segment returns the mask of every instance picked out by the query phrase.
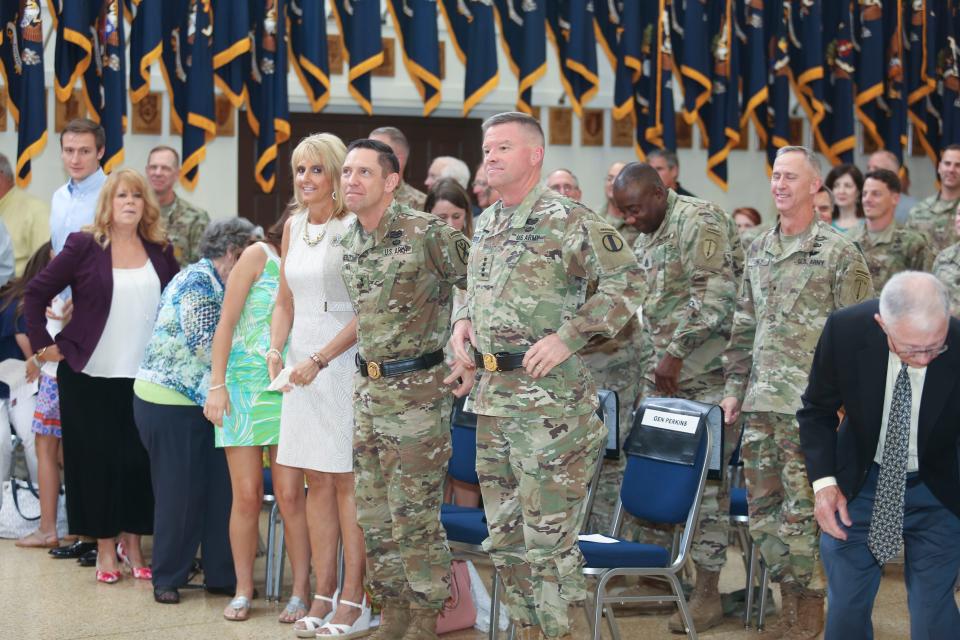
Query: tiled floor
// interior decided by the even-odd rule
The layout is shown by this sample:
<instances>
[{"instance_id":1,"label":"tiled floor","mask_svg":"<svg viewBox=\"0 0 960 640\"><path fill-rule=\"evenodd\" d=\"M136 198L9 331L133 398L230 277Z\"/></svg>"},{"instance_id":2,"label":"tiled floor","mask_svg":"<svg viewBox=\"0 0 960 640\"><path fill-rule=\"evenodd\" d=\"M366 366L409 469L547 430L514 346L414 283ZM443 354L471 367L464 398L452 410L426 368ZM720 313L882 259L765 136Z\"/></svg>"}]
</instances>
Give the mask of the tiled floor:
<instances>
[{"instance_id":1,"label":"tiled floor","mask_svg":"<svg viewBox=\"0 0 960 640\"><path fill-rule=\"evenodd\" d=\"M225 621L220 614L228 599L206 595L201 591L183 591L180 606L158 605L153 602L150 584L126 576L116 585L96 584L93 569L80 568L73 560L53 560L42 550L17 549L12 541L2 540L0 544L0 640L67 640L89 638L154 640L295 638L289 626L277 624L278 606L257 599L250 621L240 623ZM905 592L900 571L895 567L883 581L874 615L875 637L879 640L903 639L909 636ZM621 618L622 638L627 639L679 638L666 631L666 615ZM707 638L719 640L753 638L756 634L744 631L738 619L730 618L721 627L701 634ZM743 587L743 571L739 557L733 549L720 586L725 592ZM444 636L453 640L480 640L486 636L475 630ZM578 640L586 637L585 623L580 622L575 635ZM257 573L262 593L263 558L257 561ZM489 569L481 566L481 572L488 577Z\"/></svg>"}]
</instances>

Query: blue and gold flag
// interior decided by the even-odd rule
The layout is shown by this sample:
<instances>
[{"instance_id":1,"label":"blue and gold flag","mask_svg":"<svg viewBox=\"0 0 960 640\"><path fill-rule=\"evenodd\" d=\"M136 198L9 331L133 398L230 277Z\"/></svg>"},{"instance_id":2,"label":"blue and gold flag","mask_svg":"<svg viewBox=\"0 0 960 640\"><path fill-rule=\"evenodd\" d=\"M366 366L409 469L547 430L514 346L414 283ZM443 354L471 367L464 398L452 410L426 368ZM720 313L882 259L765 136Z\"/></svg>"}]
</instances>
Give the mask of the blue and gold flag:
<instances>
[{"instance_id":1,"label":"blue and gold flag","mask_svg":"<svg viewBox=\"0 0 960 640\"><path fill-rule=\"evenodd\" d=\"M884 88L884 64L883 21L884 9L880 1L874 0L858 0L858 10L855 15L855 34L859 36L859 59L856 70L857 92L854 99L856 116L863 126L864 135L870 137L878 148L883 148L884 142L877 125L877 99L882 96Z\"/></svg>"},{"instance_id":2,"label":"blue and gold flag","mask_svg":"<svg viewBox=\"0 0 960 640\"><path fill-rule=\"evenodd\" d=\"M907 101L905 75L906 52L904 39L906 22L903 3L898 2L883 14L884 70L884 93L877 101L877 125L884 143L884 148L895 154L902 163L903 150L907 143Z\"/></svg>"},{"instance_id":3,"label":"blue and gold flag","mask_svg":"<svg viewBox=\"0 0 960 640\"><path fill-rule=\"evenodd\" d=\"M254 34L254 44L247 84L249 99L247 118L252 131L257 138L256 151L255 178L264 193L270 193L275 187L277 147L290 138L289 108L287 90L287 49L286 22L283 18L286 0L256 0L251 6Z\"/></svg>"},{"instance_id":4,"label":"blue and gold flag","mask_svg":"<svg viewBox=\"0 0 960 640\"><path fill-rule=\"evenodd\" d=\"M740 125L741 135L747 135L748 124L752 122L761 144L765 145L767 140L766 119L765 115L768 96L767 75L767 64L766 17L763 0L755 0L751 2L738 3L738 19L743 35L743 43L740 67L742 98L741 121Z\"/></svg>"},{"instance_id":5,"label":"blue and gold flag","mask_svg":"<svg viewBox=\"0 0 960 640\"><path fill-rule=\"evenodd\" d=\"M613 66L614 76L614 106L612 112L613 117L618 120L628 117L635 117L635 85L639 82L643 72L642 59L658 48L653 43L656 24L641 24L642 7L639 0L625 0L622 4L610 3L605 10L597 11L595 17L598 28L598 38L605 53ZM663 2L658 2L657 9L662 11ZM642 150L638 147L640 157L644 157ZM637 141L644 139L642 134ZM645 40L649 31L649 39Z\"/></svg>"},{"instance_id":6,"label":"blue and gold flag","mask_svg":"<svg viewBox=\"0 0 960 640\"><path fill-rule=\"evenodd\" d=\"M132 17L130 24L129 45L130 72L129 77L131 102L135 104L150 92L150 67L160 59L162 51L162 11L161 0L125 0L126 13Z\"/></svg>"},{"instance_id":7,"label":"blue and gold flag","mask_svg":"<svg viewBox=\"0 0 960 640\"><path fill-rule=\"evenodd\" d=\"M47 0L56 31L54 70L55 95L60 102L66 102L70 98L77 81L85 72L92 62L93 52L93 45L90 35L93 22L99 12L96 0Z\"/></svg>"},{"instance_id":8,"label":"blue and gold flag","mask_svg":"<svg viewBox=\"0 0 960 640\"><path fill-rule=\"evenodd\" d=\"M499 79L496 46L496 26L492 3L484 0L438 0L438 5L444 18L453 47L458 58L465 68L463 116L465 116L497 86Z\"/></svg>"},{"instance_id":9,"label":"blue and gold flag","mask_svg":"<svg viewBox=\"0 0 960 640\"><path fill-rule=\"evenodd\" d=\"M766 16L765 22L768 26L767 42L768 88L766 125L767 137L766 143L768 172L772 171L777 149L790 144L789 120L790 116L790 60L788 39L789 35L789 0L775 0L765 6Z\"/></svg>"},{"instance_id":10,"label":"blue and gold flag","mask_svg":"<svg viewBox=\"0 0 960 640\"><path fill-rule=\"evenodd\" d=\"M31 160L43 150L47 140L43 53L43 36L41 10L37 0L0 0L0 67L9 96L8 104L12 116L18 127L18 144L15 170L16 182L23 189L31 182Z\"/></svg>"},{"instance_id":11,"label":"blue and gold flag","mask_svg":"<svg viewBox=\"0 0 960 640\"><path fill-rule=\"evenodd\" d=\"M348 91L368 115L373 113L371 91L371 71L381 65L384 59L381 35L380 8L379 0L333 0L333 8L342 38L345 59L349 62L348 83Z\"/></svg>"},{"instance_id":12,"label":"blue and gold flag","mask_svg":"<svg viewBox=\"0 0 960 640\"><path fill-rule=\"evenodd\" d=\"M621 38L624 66L630 72L633 83L632 108L636 131L634 148L638 158L645 160L648 152L654 149L676 149L675 115L673 99L673 55L670 25L671 0L658 0L658 2L637 2L625 3L621 16L624 29Z\"/></svg>"},{"instance_id":13,"label":"blue and gold flag","mask_svg":"<svg viewBox=\"0 0 960 640\"><path fill-rule=\"evenodd\" d=\"M596 52L596 35L593 10L593 3L588 0L557 0L547 3L546 10L547 33L555 48L560 70L560 79L573 109L581 117L584 105L594 98L599 88Z\"/></svg>"},{"instance_id":14,"label":"blue and gold flag","mask_svg":"<svg viewBox=\"0 0 960 640\"><path fill-rule=\"evenodd\" d=\"M681 4L674 2L673 9L675 23L680 29L672 32L672 43L676 58L679 62L682 82L684 101L683 118L689 124L699 123L702 131L704 131L700 110L710 99L712 94L711 69L711 39L708 10L713 5L698 1Z\"/></svg>"},{"instance_id":15,"label":"blue and gold flag","mask_svg":"<svg viewBox=\"0 0 960 640\"><path fill-rule=\"evenodd\" d=\"M927 119L929 97L936 89L936 66L937 58L936 33L937 17L934 0L915 0L910 11L907 38L909 51L906 70L906 82L908 117L913 126L916 139L931 161L937 163L938 156L930 141Z\"/></svg>"},{"instance_id":16,"label":"blue and gold flag","mask_svg":"<svg viewBox=\"0 0 960 640\"><path fill-rule=\"evenodd\" d=\"M856 60L853 36L853 0L836 1L823 4L823 40L826 44L824 60L825 76L823 86L825 117L820 127L825 145L823 149L824 154L832 164L853 163L853 152L856 142L853 116L854 80L856 69Z\"/></svg>"},{"instance_id":17,"label":"blue and gold flag","mask_svg":"<svg viewBox=\"0 0 960 640\"><path fill-rule=\"evenodd\" d=\"M290 27L290 60L304 89L312 110L317 113L326 106L330 96L329 64L327 44L326 17L324 10L324 3L316 0L290 0L287 9Z\"/></svg>"},{"instance_id":18,"label":"blue and gold flag","mask_svg":"<svg viewBox=\"0 0 960 640\"><path fill-rule=\"evenodd\" d=\"M124 20L121 14L122 8L117 0L99 0L98 12L90 29L92 37L91 62L83 74L84 95L90 118L99 123L104 129L106 136L105 152L101 160L104 171L108 173L123 163L124 134L127 126L126 109L126 84Z\"/></svg>"},{"instance_id":19,"label":"blue and gold flag","mask_svg":"<svg viewBox=\"0 0 960 640\"><path fill-rule=\"evenodd\" d=\"M211 0L212 15L215 27L212 34L212 64L214 72L214 80L217 86L235 108L239 108L246 102L247 96L245 81L246 70L250 67L250 53L252 46L250 35L251 26L248 2L233 0Z\"/></svg>"},{"instance_id":20,"label":"blue and gold flag","mask_svg":"<svg viewBox=\"0 0 960 640\"><path fill-rule=\"evenodd\" d=\"M806 113L817 147L823 152L829 154L829 146L823 138L820 127L825 115L823 86L824 68L824 57L822 7L820 0L803 0L803 2L789 2L784 5L790 9L790 74L791 83L798 103ZM843 0L831 0L831 2L839 3Z\"/></svg>"},{"instance_id":21,"label":"blue and gold flag","mask_svg":"<svg viewBox=\"0 0 960 640\"><path fill-rule=\"evenodd\" d=\"M502 48L519 83L517 109L525 113L532 114L532 87L546 72L546 39L544 1L529 0L521 2L514 0L494 0L497 11L497 18L500 30Z\"/></svg>"},{"instance_id":22,"label":"blue and gold flag","mask_svg":"<svg viewBox=\"0 0 960 640\"><path fill-rule=\"evenodd\" d=\"M940 90L934 104L938 112L941 124L940 137L936 148L941 149L951 144L960 144L960 43L958 29L958 20L960 20L960 3L956 0L946 0L940 14L942 17L938 31L943 35L939 40L941 48L938 58L938 73L940 81Z\"/></svg>"},{"instance_id":23,"label":"blue and gold flag","mask_svg":"<svg viewBox=\"0 0 960 640\"><path fill-rule=\"evenodd\" d=\"M734 0L723 0L723 2L712 2L708 10L708 20L710 39L711 66L710 70L711 100L704 106L708 149L707 176L726 192L728 185L727 161L730 151L740 142L739 76L740 66L740 42L735 30Z\"/></svg>"},{"instance_id":24,"label":"blue and gold flag","mask_svg":"<svg viewBox=\"0 0 960 640\"><path fill-rule=\"evenodd\" d=\"M205 157L206 143L215 136L216 130L213 85L212 10L209 0L165 0L164 6L163 24L165 39L162 55L162 69L171 103L171 115L175 128L182 132L182 149L181 182L191 190L195 187L198 177L198 166Z\"/></svg>"},{"instance_id":25,"label":"blue and gold flag","mask_svg":"<svg viewBox=\"0 0 960 640\"><path fill-rule=\"evenodd\" d=\"M428 116L436 109L441 99L441 89L436 0L387 0L387 4L393 19L406 69L424 104L423 116Z\"/></svg>"}]
</instances>

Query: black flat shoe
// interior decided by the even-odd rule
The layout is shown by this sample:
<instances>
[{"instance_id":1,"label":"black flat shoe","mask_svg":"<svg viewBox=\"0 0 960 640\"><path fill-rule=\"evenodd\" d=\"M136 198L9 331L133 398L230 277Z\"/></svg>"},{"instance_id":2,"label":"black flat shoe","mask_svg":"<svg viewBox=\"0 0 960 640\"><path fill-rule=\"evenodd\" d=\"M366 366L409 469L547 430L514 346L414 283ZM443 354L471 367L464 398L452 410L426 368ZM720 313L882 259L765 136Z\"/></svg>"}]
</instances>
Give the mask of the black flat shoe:
<instances>
[{"instance_id":1,"label":"black flat shoe","mask_svg":"<svg viewBox=\"0 0 960 640\"><path fill-rule=\"evenodd\" d=\"M97 544L93 542L85 542L77 541L70 545L50 549L48 553L54 558L59 559L73 559L81 557L87 552L96 550Z\"/></svg>"},{"instance_id":2,"label":"black flat shoe","mask_svg":"<svg viewBox=\"0 0 960 640\"><path fill-rule=\"evenodd\" d=\"M162 604L180 604L180 595L177 589L168 588L154 587L153 594L155 602Z\"/></svg>"},{"instance_id":3,"label":"black flat shoe","mask_svg":"<svg viewBox=\"0 0 960 640\"><path fill-rule=\"evenodd\" d=\"M98 553L96 547L94 549L86 553L79 557L77 561L80 566L85 567L92 567L96 565Z\"/></svg>"}]
</instances>

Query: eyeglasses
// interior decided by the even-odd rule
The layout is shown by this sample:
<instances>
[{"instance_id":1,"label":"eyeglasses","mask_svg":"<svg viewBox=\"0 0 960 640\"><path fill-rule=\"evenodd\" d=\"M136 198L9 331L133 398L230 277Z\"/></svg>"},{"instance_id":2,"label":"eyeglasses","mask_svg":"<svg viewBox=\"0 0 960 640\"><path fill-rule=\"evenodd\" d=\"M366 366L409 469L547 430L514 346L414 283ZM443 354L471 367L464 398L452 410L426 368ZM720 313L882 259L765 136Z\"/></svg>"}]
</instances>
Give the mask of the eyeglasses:
<instances>
[{"instance_id":1,"label":"eyeglasses","mask_svg":"<svg viewBox=\"0 0 960 640\"><path fill-rule=\"evenodd\" d=\"M922 349L916 349L902 350L898 347L890 334L885 332L891 347L895 354L902 359L922 357L929 357L931 360L941 355L947 351L950 346L945 343L937 347Z\"/></svg>"}]
</instances>

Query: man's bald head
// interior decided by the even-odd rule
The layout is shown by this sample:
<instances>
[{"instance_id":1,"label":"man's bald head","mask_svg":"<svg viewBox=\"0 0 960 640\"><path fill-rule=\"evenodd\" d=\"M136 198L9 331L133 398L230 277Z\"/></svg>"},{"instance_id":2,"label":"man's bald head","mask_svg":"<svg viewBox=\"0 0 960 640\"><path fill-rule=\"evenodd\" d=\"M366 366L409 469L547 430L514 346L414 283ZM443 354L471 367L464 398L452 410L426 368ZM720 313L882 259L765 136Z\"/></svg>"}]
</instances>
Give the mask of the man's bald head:
<instances>
[{"instance_id":1,"label":"man's bald head","mask_svg":"<svg viewBox=\"0 0 960 640\"><path fill-rule=\"evenodd\" d=\"M869 172L882 169L898 173L900 169L900 163L895 154L888 150L879 150L869 156L867 168Z\"/></svg>"},{"instance_id":2,"label":"man's bald head","mask_svg":"<svg viewBox=\"0 0 960 640\"><path fill-rule=\"evenodd\" d=\"M622 169L614 181L613 194L615 204L622 213L625 222L632 225L643 233L653 233L660 227L666 214L667 204L667 189L664 185L657 170L647 163L631 162Z\"/></svg>"},{"instance_id":3,"label":"man's bald head","mask_svg":"<svg viewBox=\"0 0 960 640\"><path fill-rule=\"evenodd\" d=\"M884 286L879 299L879 313L874 317L887 335L889 348L905 363L912 367L921 368L926 366L941 353L946 343L950 317L949 296L945 286L932 274L915 271L904 271L894 275Z\"/></svg>"}]
</instances>

